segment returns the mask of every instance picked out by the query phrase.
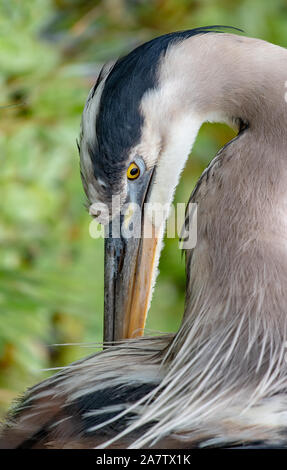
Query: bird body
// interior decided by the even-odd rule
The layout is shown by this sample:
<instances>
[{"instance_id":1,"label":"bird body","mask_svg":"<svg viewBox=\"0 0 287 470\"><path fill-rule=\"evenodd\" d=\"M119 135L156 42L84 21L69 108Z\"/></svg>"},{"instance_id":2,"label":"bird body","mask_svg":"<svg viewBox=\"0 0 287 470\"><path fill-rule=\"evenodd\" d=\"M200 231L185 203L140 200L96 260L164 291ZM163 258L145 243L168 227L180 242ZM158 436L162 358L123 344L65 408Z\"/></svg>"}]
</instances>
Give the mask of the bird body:
<instances>
[{"instance_id":1,"label":"bird body","mask_svg":"<svg viewBox=\"0 0 287 470\"><path fill-rule=\"evenodd\" d=\"M68 367L28 391L11 416L0 440L1 447L156 447L160 448L214 446L286 445L287 405L287 364L286 357L287 335L287 219L286 215L287 177L287 104L284 98L287 75L287 53L285 49L260 40L202 29L193 32L164 36L144 45L103 72L95 88L90 92L83 116L81 142L81 170L85 191L91 205L99 201L112 205L108 194L119 194L122 202L136 197L142 201L170 204L182 170L201 124L206 121L226 122L239 130L238 135L219 152L202 175L189 200L197 205L197 245L186 251L186 298L182 323L176 335L129 339ZM138 271L145 262L146 241L128 243L122 238L114 252L113 240L108 242L106 280L112 286L106 308L133 314L142 308L145 319L154 282L163 236L165 219L156 228L149 279L144 287ZM142 172L139 182L126 180L126 169L134 160ZM143 224L151 222L149 210L145 210ZM126 316L118 324L125 333ZM192 217L187 210L186 223ZM131 285L135 287L127 294L127 287ZM138 305L144 297L144 307ZM134 121L135 133L131 132Z\"/></svg>"}]
</instances>

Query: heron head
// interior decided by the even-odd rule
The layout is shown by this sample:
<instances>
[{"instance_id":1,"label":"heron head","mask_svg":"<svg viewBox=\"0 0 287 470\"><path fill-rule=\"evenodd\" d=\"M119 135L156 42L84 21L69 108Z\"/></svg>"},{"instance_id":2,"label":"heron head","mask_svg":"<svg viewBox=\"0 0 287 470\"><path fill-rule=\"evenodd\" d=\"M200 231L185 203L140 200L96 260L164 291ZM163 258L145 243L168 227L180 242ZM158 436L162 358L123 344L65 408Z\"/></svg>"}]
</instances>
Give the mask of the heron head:
<instances>
[{"instance_id":1,"label":"heron head","mask_svg":"<svg viewBox=\"0 0 287 470\"><path fill-rule=\"evenodd\" d=\"M91 214L109 225L105 242L105 341L112 341L140 334L144 326L156 273L167 214L166 208L170 206L179 177L201 123L200 119L188 112L189 107L180 96L183 84L178 73L174 74L169 65L169 51L189 37L209 32L211 28L202 28L165 35L145 43L114 63L103 68L95 85L90 92L83 112L80 145L81 171L84 188L89 201ZM104 221L97 203L103 203L109 208ZM154 218L154 210L148 209L155 205L162 207L161 214Z\"/></svg>"},{"instance_id":2,"label":"heron head","mask_svg":"<svg viewBox=\"0 0 287 470\"><path fill-rule=\"evenodd\" d=\"M156 73L157 63L151 64L145 54L145 48L139 50L128 55L114 64L105 66L102 70L96 84L90 92L83 113L80 143L81 172L83 184L88 200L90 214L100 222L106 224L105 255L105 341L112 341L141 334L144 326L149 303L158 242L158 235L145 215L144 209L150 195L161 145L161 134L153 123L151 113L146 121L143 107L144 97L156 87ZM143 230L149 225L150 239L143 238Z\"/></svg>"}]
</instances>

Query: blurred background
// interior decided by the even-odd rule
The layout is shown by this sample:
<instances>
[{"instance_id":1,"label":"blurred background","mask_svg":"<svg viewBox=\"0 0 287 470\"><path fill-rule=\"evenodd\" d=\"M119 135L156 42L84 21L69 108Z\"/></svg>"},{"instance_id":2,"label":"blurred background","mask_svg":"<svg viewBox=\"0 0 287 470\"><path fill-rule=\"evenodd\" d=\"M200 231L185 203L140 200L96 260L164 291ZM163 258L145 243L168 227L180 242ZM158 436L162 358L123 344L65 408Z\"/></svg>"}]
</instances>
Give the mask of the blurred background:
<instances>
[{"instance_id":1,"label":"blurred background","mask_svg":"<svg viewBox=\"0 0 287 470\"><path fill-rule=\"evenodd\" d=\"M79 161L76 146L82 110L89 90L94 83L103 63L124 54L142 42L170 31L215 24L230 25L242 28L246 35L258 37L287 47L287 0L216 0L0 0L0 256L0 418L4 414L12 400L34 383L52 373L46 369L62 366L96 350L91 346L57 346L54 344L89 343L102 340L103 288L103 240L92 239L89 234L90 217L84 207L85 199L79 175ZM177 330L183 311L185 278L184 261L176 239L168 239L160 261L160 272L148 320L147 330L168 332ZM176 201L186 201L198 177L219 148L234 136L233 131L222 125L203 125L176 194Z\"/></svg>"}]
</instances>

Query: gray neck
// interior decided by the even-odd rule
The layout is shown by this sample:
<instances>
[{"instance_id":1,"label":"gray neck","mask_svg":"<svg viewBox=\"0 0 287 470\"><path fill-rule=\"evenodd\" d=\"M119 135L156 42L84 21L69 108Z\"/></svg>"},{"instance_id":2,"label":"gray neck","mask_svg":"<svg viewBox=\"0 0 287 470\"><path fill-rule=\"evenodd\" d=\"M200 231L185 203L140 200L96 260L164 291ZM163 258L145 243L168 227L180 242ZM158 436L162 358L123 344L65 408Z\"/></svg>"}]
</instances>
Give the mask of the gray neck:
<instances>
[{"instance_id":1,"label":"gray neck","mask_svg":"<svg viewBox=\"0 0 287 470\"><path fill-rule=\"evenodd\" d=\"M158 394L151 403L140 424L155 419L158 436L178 432L178 438L189 442L212 438L212 444L253 440L280 441L286 428L287 348L287 209L286 113L287 105L284 99L287 74L287 51L259 40L222 34L209 34L189 39L170 48L163 59L159 73L160 92L156 90L148 96L143 107L145 122L151 124L146 130L149 142L155 137L163 136L157 170L157 179L152 198L166 201L170 195L165 190L165 161L178 172L172 183L177 181L199 127L206 119L237 124L241 120L248 123L248 128L222 150L202 177L190 201L198 203L198 240L195 249L187 252L187 292L184 318L180 329L161 357L162 368L165 372ZM141 439L141 446L154 439L153 428ZM184 120L183 116L189 116L192 122L190 129L188 119Z\"/></svg>"},{"instance_id":2,"label":"gray neck","mask_svg":"<svg viewBox=\"0 0 287 470\"><path fill-rule=\"evenodd\" d=\"M239 390L250 386L253 391L259 389L256 400L268 393L262 384L266 380L268 392L279 392L287 383L281 379L287 371L285 357L287 334L287 159L286 151L287 105L284 99L287 70L287 53L285 49L257 40L221 34L192 39L192 59L186 63L193 92L182 101L197 111L203 118L235 122L240 119L248 124L248 128L220 152L209 169L203 176L192 199L198 206L198 242L193 252L187 252L187 293L185 311L182 326L169 351L176 367L185 367L190 357L196 358L190 369L190 387L196 377L212 372L207 383L208 387L225 382L226 389L235 385ZM188 52L188 41L173 55L175 71L177 64ZM189 77L183 72L183 77Z\"/></svg>"}]
</instances>

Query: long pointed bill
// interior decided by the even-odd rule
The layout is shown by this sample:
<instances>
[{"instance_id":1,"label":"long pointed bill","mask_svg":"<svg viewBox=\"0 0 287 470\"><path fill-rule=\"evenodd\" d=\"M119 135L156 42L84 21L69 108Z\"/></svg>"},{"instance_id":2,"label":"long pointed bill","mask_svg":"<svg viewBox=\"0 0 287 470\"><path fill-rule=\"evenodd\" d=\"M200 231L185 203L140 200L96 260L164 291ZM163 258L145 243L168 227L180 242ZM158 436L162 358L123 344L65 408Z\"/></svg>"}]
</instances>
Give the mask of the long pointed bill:
<instances>
[{"instance_id":1,"label":"long pointed bill","mask_svg":"<svg viewBox=\"0 0 287 470\"><path fill-rule=\"evenodd\" d=\"M157 232L144 212L144 203L147 198L152 174L150 171L139 187L134 184L134 193L131 193L123 215L119 216L110 223L108 236L105 240L105 296L104 319L104 342L108 343L142 335L145 323L150 300L158 242ZM113 236L113 225L119 224L120 232L117 236Z\"/></svg>"}]
</instances>

